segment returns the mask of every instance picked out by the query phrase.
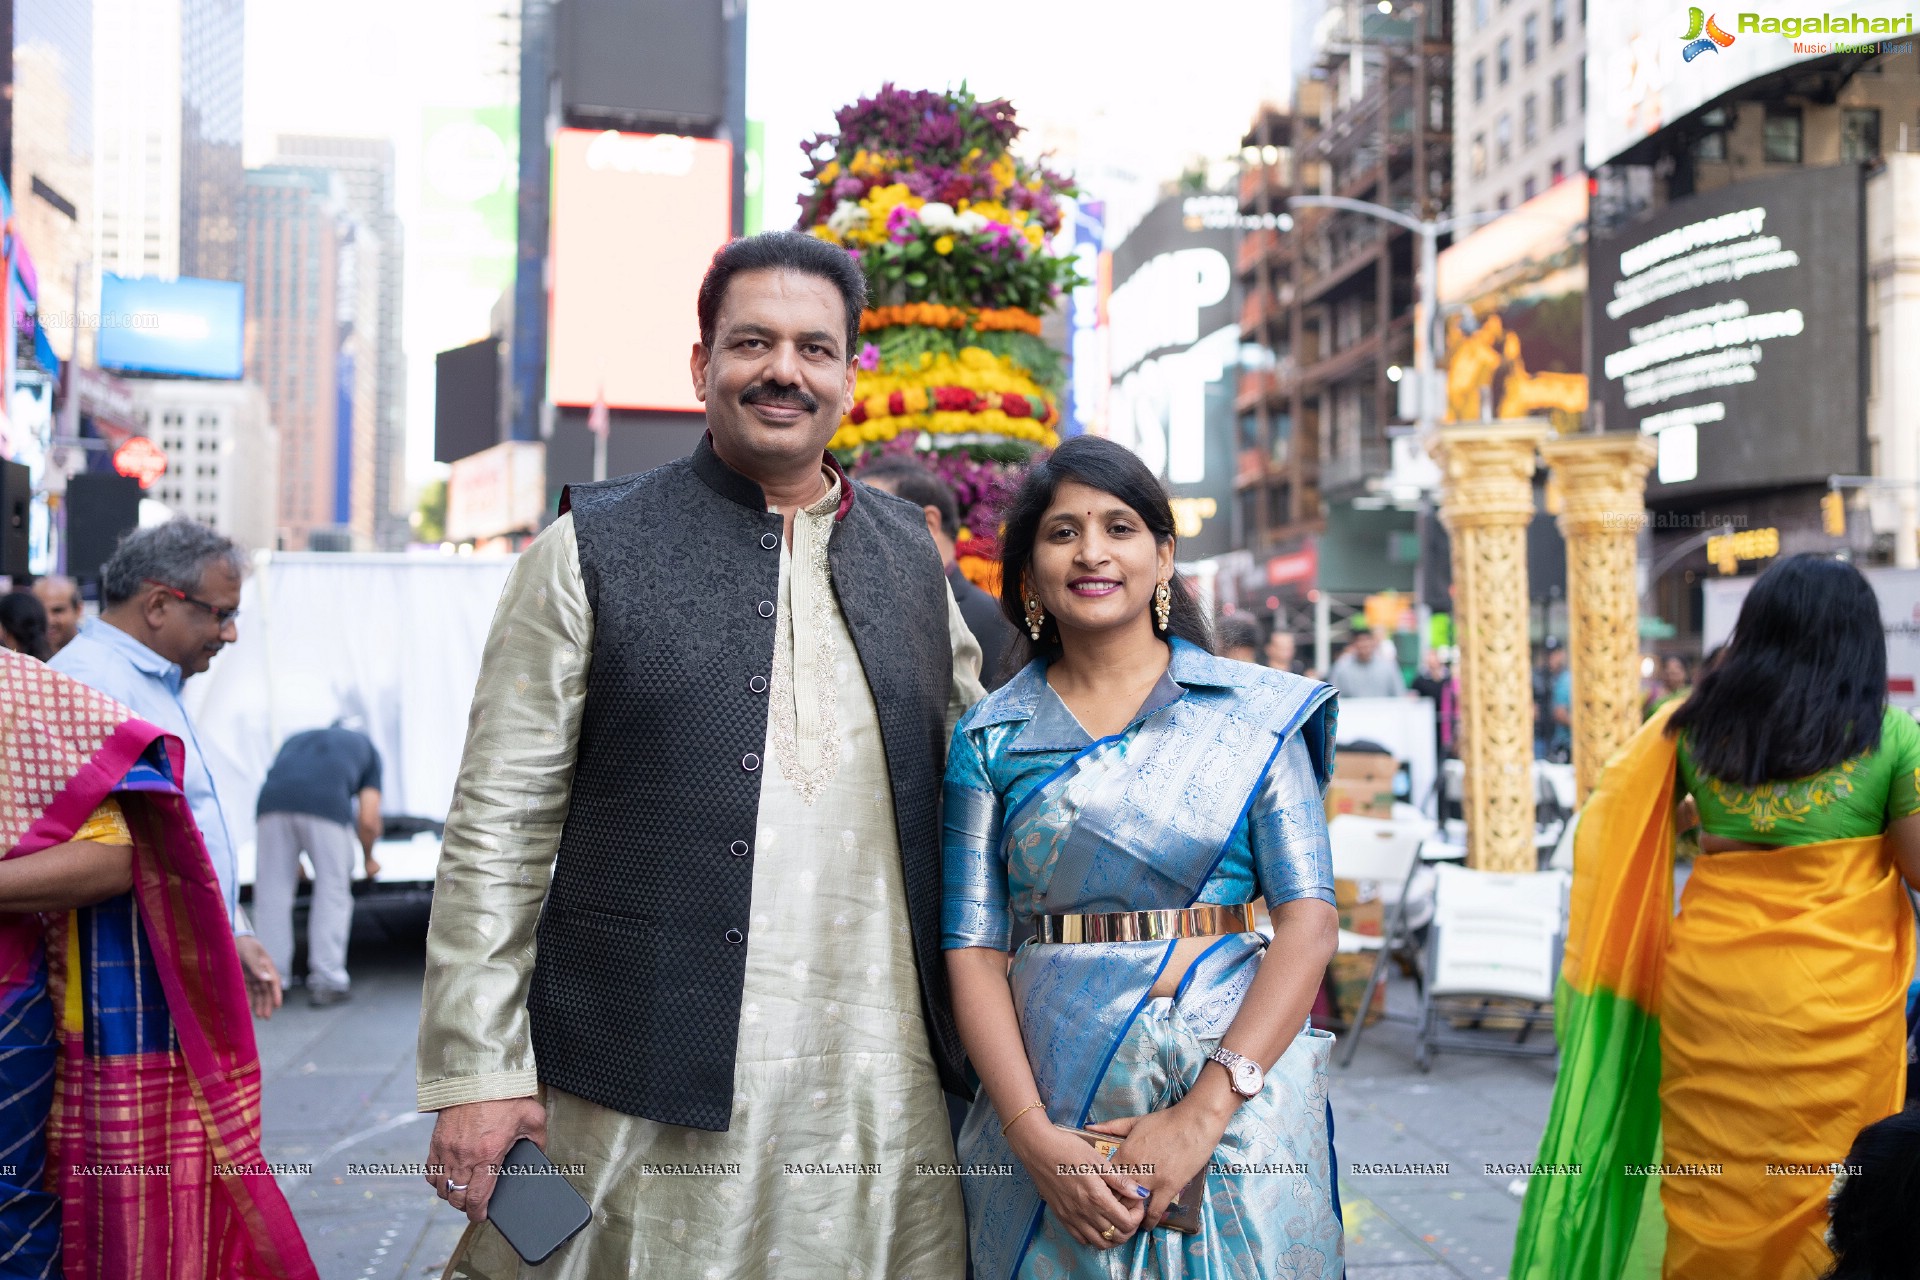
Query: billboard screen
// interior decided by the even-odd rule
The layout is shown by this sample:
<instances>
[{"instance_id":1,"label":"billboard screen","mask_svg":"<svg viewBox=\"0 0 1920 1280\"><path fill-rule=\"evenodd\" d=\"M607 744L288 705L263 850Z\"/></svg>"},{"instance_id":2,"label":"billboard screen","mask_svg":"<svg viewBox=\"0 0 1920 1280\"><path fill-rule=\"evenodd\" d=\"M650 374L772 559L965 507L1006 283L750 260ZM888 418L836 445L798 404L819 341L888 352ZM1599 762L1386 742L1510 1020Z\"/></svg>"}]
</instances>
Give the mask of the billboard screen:
<instances>
[{"instance_id":1,"label":"billboard screen","mask_svg":"<svg viewBox=\"0 0 1920 1280\"><path fill-rule=\"evenodd\" d=\"M1774 12L1714 12L1669 0L1612 0L1594 8L1585 66L1587 84L1585 158L1589 169L1606 164L1640 140L1751 80L1794 64L1845 52L1875 51L1887 40L1914 37L1912 0L1856 0L1844 8L1811 16L1783 17Z\"/></svg>"},{"instance_id":2,"label":"billboard screen","mask_svg":"<svg viewBox=\"0 0 1920 1280\"><path fill-rule=\"evenodd\" d=\"M243 374L243 285L237 282L181 277L177 279L128 278L106 273L102 278L97 358L101 368L123 371L221 379L239 379Z\"/></svg>"},{"instance_id":3,"label":"billboard screen","mask_svg":"<svg viewBox=\"0 0 1920 1280\"><path fill-rule=\"evenodd\" d=\"M698 411L688 368L690 348L699 336L694 306L698 287L714 252L728 240L731 221L732 154L729 143L674 136L562 129L553 141L551 287L547 397L558 406L590 406L600 397L613 408Z\"/></svg>"},{"instance_id":4,"label":"billboard screen","mask_svg":"<svg viewBox=\"0 0 1920 1280\"><path fill-rule=\"evenodd\" d=\"M1638 429L1658 438L1659 460L1649 498L1817 481L1862 468L1862 180L1857 166L1795 171L1676 202L1652 217L1591 243L1588 321L1592 337L1594 387L1610 430Z\"/></svg>"},{"instance_id":5,"label":"billboard screen","mask_svg":"<svg viewBox=\"0 0 1920 1280\"><path fill-rule=\"evenodd\" d=\"M502 347L498 338L490 338L435 355L436 379L434 461L450 463L493 446L500 440Z\"/></svg>"},{"instance_id":6,"label":"billboard screen","mask_svg":"<svg viewBox=\"0 0 1920 1280\"><path fill-rule=\"evenodd\" d=\"M1589 400L1584 366L1583 319L1587 281L1586 258L1587 191L1584 182L1562 182L1453 244L1437 257L1437 284L1445 327L1446 422L1545 416L1563 431L1574 429Z\"/></svg>"}]
</instances>

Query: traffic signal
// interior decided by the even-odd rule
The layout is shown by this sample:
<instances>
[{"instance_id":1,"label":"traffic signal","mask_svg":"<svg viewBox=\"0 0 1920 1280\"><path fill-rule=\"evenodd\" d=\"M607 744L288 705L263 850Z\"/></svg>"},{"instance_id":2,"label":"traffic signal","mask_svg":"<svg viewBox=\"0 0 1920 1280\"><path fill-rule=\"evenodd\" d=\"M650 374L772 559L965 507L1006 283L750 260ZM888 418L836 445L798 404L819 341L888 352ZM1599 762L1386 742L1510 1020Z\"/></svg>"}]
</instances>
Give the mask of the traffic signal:
<instances>
[{"instance_id":1,"label":"traffic signal","mask_svg":"<svg viewBox=\"0 0 1920 1280\"><path fill-rule=\"evenodd\" d=\"M1824 530L1829 536L1844 537L1846 533L1846 516L1844 495L1836 489L1828 492L1821 500L1821 506Z\"/></svg>"}]
</instances>

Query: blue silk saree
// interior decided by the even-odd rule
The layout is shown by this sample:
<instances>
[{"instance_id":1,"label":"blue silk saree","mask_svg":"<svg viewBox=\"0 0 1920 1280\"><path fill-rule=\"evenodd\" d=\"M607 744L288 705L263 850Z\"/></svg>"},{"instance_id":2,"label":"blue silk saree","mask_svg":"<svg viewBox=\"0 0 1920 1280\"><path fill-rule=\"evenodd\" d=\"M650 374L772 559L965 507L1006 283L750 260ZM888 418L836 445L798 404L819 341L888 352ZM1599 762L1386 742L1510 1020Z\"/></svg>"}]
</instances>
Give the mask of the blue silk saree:
<instances>
[{"instance_id":1,"label":"blue silk saree","mask_svg":"<svg viewBox=\"0 0 1920 1280\"><path fill-rule=\"evenodd\" d=\"M1333 757L1335 693L1323 683L1218 658L1175 638L1168 671L1123 732L1093 741L1047 684L1044 663L1034 662L969 712L954 733L944 791L944 947L1008 948L1014 917L1155 909L1334 896L1322 795ZM1262 1093L1239 1108L1209 1167L1201 1231L1190 1238L1162 1227L1106 1251L1082 1247L1052 1218L1001 1133L999 1119L983 1091L963 1127L958 1146L975 1274L983 1280L1131 1277L1335 1280L1343 1273L1342 1236L1334 1187L1327 1071L1333 1037L1308 1027L1269 1073ZM1164 1109L1183 1097L1237 1012L1267 946L1260 933L1220 937L1194 962L1172 998L1148 999L1175 943L1024 945L1012 957L1009 980L1026 1050L1050 1120L1073 1127Z\"/></svg>"}]
</instances>

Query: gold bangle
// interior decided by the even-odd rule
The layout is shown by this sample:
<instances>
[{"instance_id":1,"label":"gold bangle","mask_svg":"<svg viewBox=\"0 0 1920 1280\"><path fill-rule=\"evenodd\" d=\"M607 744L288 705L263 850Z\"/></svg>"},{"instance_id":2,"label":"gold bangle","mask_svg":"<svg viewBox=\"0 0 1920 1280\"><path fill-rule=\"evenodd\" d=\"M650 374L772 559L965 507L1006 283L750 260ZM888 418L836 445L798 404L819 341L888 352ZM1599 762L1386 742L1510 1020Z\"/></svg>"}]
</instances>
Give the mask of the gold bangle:
<instances>
[{"instance_id":1,"label":"gold bangle","mask_svg":"<svg viewBox=\"0 0 1920 1280\"><path fill-rule=\"evenodd\" d=\"M1002 1126L1002 1137L1006 1136L1013 1123L1015 1123L1029 1111L1044 1107L1044 1102L1037 1101L1024 1107Z\"/></svg>"}]
</instances>

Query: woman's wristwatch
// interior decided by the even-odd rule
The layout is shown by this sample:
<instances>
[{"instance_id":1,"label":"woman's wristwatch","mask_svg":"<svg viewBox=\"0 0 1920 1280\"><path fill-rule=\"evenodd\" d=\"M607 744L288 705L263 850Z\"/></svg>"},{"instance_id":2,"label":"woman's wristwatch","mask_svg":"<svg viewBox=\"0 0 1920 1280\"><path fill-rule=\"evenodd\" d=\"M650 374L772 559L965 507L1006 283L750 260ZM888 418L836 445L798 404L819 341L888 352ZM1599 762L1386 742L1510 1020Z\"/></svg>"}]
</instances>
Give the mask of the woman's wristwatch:
<instances>
[{"instance_id":1,"label":"woman's wristwatch","mask_svg":"<svg viewBox=\"0 0 1920 1280\"><path fill-rule=\"evenodd\" d=\"M1227 1071L1230 1086L1241 1099L1251 1099L1258 1095L1264 1084L1264 1071L1258 1063L1221 1046L1214 1049L1207 1056L1208 1060L1219 1064Z\"/></svg>"}]
</instances>

